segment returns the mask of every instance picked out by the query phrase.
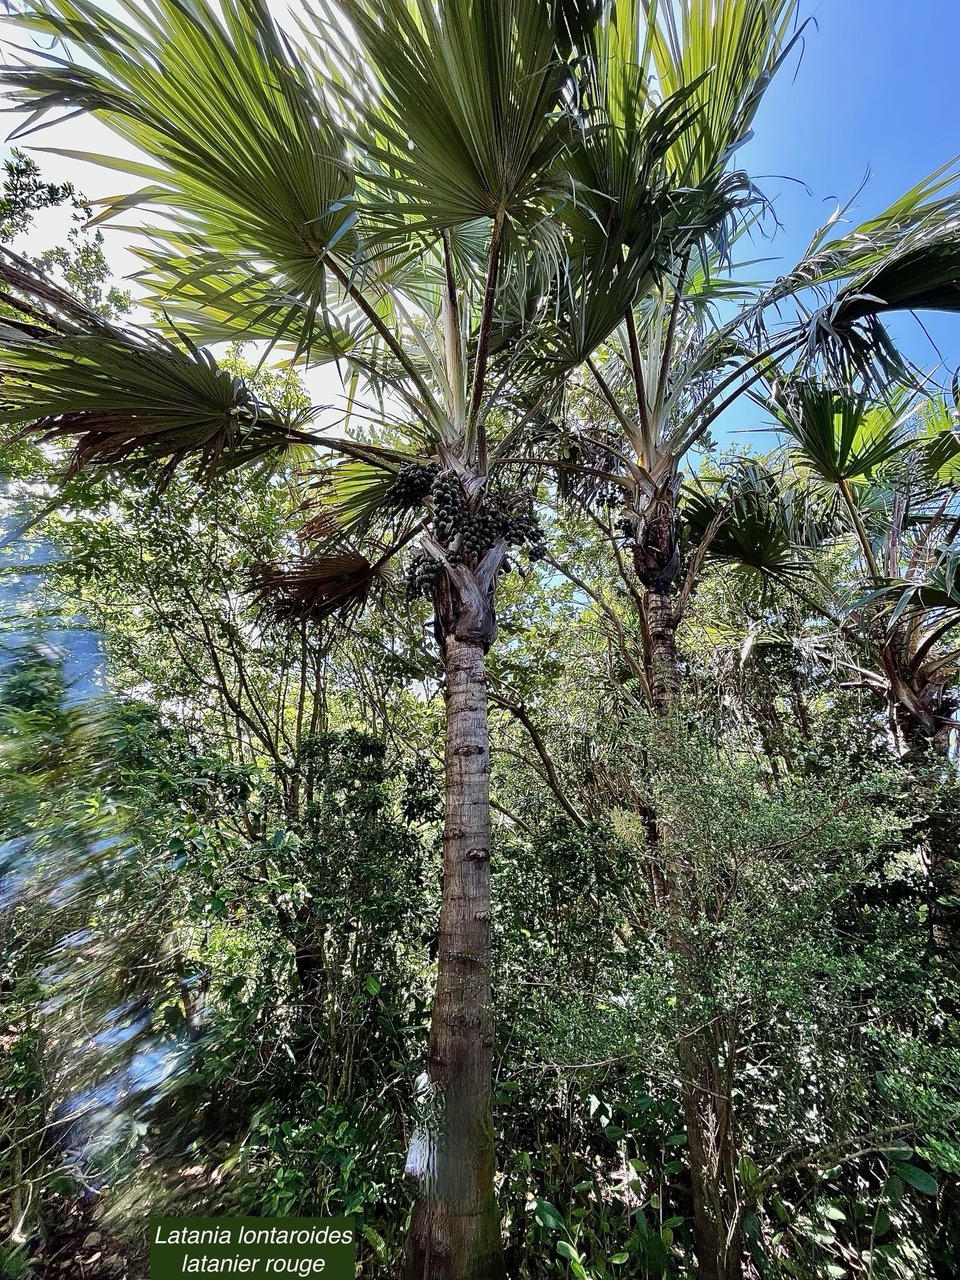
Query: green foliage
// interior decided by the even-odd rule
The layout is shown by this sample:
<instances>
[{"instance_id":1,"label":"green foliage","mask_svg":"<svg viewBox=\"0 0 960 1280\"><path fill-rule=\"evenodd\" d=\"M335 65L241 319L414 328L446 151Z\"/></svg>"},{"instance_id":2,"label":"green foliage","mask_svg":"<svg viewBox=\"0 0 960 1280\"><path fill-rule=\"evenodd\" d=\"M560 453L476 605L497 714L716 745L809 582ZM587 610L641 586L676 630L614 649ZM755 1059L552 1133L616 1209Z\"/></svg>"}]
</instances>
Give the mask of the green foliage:
<instances>
[{"instance_id":1,"label":"green foliage","mask_svg":"<svg viewBox=\"0 0 960 1280\"><path fill-rule=\"evenodd\" d=\"M174 270L186 289L180 308L200 289L221 313L221 337L266 322L304 324L324 302L324 251L336 244L349 260L352 251L350 198L354 181L315 76L280 33L261 0L231 5L221 19L210 6L185 6L165 0L124 0L117 18L106 23L96 3L61 4L41 0L22 14L20 23L43 34L78 42L85 55L84 67L49 62L41 75L8 69L8 84L18 84L40 109L79 108L108 115L117 132L153 162L100 160L133 173L148 184L132 203L177 210L180 229L171 236L164 271ZM282 290L275 288L278 270L285 277Z\"/></svg>"},{"instance_id":2,"label":"green foliage","mask_svg":"<svg viewBox=\"0 0 960 1280\"><path fill-rule=\"evenodd\" d=\"M7 243L31 227L36 211L57 206L76 197L71 183L57 184L44 182L37 161L14 148L10 157L3 162L3 192L0 198L0 242Z\"/></svg>"},{"instance_id":3,"label":"green foliage","mask_svg":"<svg viewBox=\"0 0 960 1280\"><path fill-rule=\"evenodd\" d=\"M0 266L0 275L13 290L27 296L10 300L15 314L0 329L6 369L1 409L8 428L29 427L41 422L49 427L48 437L77 438L76 469L92 462L113 464L127 457L167 460L171 466L192 453L202 471L233 467L259 459L297 440L297 429L310 416L306 410L271 410L258 401L248 384L222 369L206 349L178 346L147 331L119 327L48 282L26 261L7 251ZM43 309L27 300L32 293Z\"/></svg>"},{"instance_id":4,"label":"green foliage","mask_svg":"<svg viewBox=\"0 0 960 1280\"><path fill-rule=\"evenodd\" d=\"M41 210L68 204L72 211L71 224L67 234L67 243L45 251L36 258L35 263L45 274L60 272L67 287L89 307L110 318L117 318L130 308L130 295L109 282L110 270L103 250L104 240L102 230L91 231L86 223L90 216L89 206L70 183L56 184L44 182L37 162L19 150L13 148L10 158L4 161L4 179L0 204L0 244L7 244L32 227L36 213Z\"/></svg>"},{"instance_id":5,"label":"green foliage","mask_svg":"<svg viewBox=\"0 0 960 1280\"><path fill-rule=\"evenodd\" d=\"M40 112L80 109L103 119L147 158L118 164L148 184L107 211L141 210L158 334L114 322L98 232L29 263L5 251L4 418L8 427L79 441L76 463L105 463L97 485L75 476L43 526L54 555L34 594L35 622L74 619L102 634L110 697L82 703L42 646L15 651L0 694L5 1024L0 1090L8 1272L43 1263L85 1185L126 1257L147 1213L358 1214L370 1275L395 1275L414 1186L403 1178L438 952L444 677L423 637L446 559L464 576L507 542L530 553L499 585L500 645L488 658L494 827L497 1186L511 1277L687 1279L704 1263L704 1217L730 1275L929 1280L958 1266L957 787L951 743L957 701L955 432L943 397L913 416L905 393L876 385L896 364L880 316L910 306L956 309L956 172L943 171L847 237L819 233L798 268L762 292L716 276L759 193L730 163L792 41L792 0L659 4L345 0L307 7L295 39L281 32L264 1L28 0L25 26L61 42L57 54L6 72L15 99ZM766 459L715 460L685 487L681 470L719 412L763 381L789 445ZM307 438L311 409L296 374L247 361L247 336L345 362L349 432ZM0 215L13 235L41 208L80 199L14 155ZM46 452L18 441L3 463L17 501L45 500ZM408 595L386 562L427 529ZM334 446L340 465L310 472L312 445ZM237 339L220 362L195 340ZM329 624L345 602L351 627Z\"/></svg>"},{"instance_id":6,"label":"green foliage","mask_svg":"<svg viewBox=\"0 0 960 1280\"><path fill-rule=\"evenodd\" d=\"M913 780L888 756L869 705L840 690L829 663L788 643L759 643L727 670L703 624L797 629L788 585L764 593L717 561L699 588L683 646L697 696L667 733L624 698L639 682L609 666L609 645L635 627L630 599L609 589L588 524L570 518L553 530L568 569L597 595L545 578L506 589L501 612L506 645L490 664L492 687L538 726L574 817L533 762L524 724L510 711L495 714L497 1111L508 1263L516 1276L684 1277L692 1258L691 1153L677 1050L697 1027L706 1063L736 1062L736 1189L744 1252L770 1277L818 1274L875 1256L874 1275L927 1277L927 1259L956 1257L938 1207L955 1186L958 1078L951 975L930 965L925 889L915 850L927 839ZM49 526L60 555L45 597L103 627L111 671L147 701L112 713L109 747L58 749L59 723L90 724L86 711L57 711L64 690L55 664L34 665L9 678L3 795L51 847L61 844L65 802L99 817L79 829L95 841L108 814L140 852L117 867L115 908L127 918L89 972L83 1007L112 1010L130 944L135 989L151 1022L98 1063L98 1080L121 1067L135 1047L160 1043L173 1067L150 1104L102 1114L94 1167L109 1183L106 1224L120 1237L147 1212L362 1213L372 1274L388 1274L399 1255L408 1191L401 1177L436 944L439 712L414 627L387 651L379 628L362 622L349 642L264 621L241 589L248 568L284 540L298 492L280 473L225 478L203 491L178 477L163 496L114 480ZM49 1107L50 1048L26 1035L7 1096ZM15 1008L37 1010L36 974L48 946L76 927L58 914L24 954ZM62 1211L59 1155L50 1149L36 1197L51 1228ZM684 878L684 913L671 923L657 895L658 874ZM112 801L87 809L92 780L110 781ZM363 729L382 716L403 752ZM399 583L384 595L404 635ZM949 798L935 768L922 785Z\"/></svg>"}]
</instances>

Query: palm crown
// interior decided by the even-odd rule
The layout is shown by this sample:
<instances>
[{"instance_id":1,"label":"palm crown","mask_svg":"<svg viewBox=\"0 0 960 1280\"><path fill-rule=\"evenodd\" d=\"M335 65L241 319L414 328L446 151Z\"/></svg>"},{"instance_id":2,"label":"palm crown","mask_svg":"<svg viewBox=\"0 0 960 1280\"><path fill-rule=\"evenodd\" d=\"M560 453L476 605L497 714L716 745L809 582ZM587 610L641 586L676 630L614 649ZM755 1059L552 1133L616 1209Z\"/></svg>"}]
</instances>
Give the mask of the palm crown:
<instances>
[{"instance_id":1,"label":"palm crown","mask_svg":"<svg viewBox=\"0 0 960 1280\"><path fill-rule=\"evenodd\" d=\"M746 134L767 80L782 59L795 4L680 5L678 13L652 4L554 6L533 0L490 6L459 0L352 0L317 4L304 16L297 41L278 28L263 0L214 5L121 0L121 17L106 21L95 1L37 0L27 8L27 25L85 51L83 63L54 54L27 68L6 70L13 93L43 117L59 109L96 112L145 157L143 161L102 160L145 180L137 195L106 201L106 216L137 208L150 237L140 250L151 298L175 326L165 356L217 371L196 344L230 336L265 337L310 360L341 360L355 389L362 382L396 408L379 447L354 446L340 437L317 440L347 456L332 489L345 534L363 534L397 510L397 478L410 464L431 465L463 489L461 507L492 546L520 513L482 510L491 466L505 477L519 434L571 366L605 340L652 284L706 241L722 239L753 190L727 163ZM127 429L139 381L126 382L116 342L89 325L83 366L73 361L74 391L81 367L98 381L100 420L93 431L76 412L58 420L57 433L80 436L79 460L115 462L137 450L178 459L189 454L194 425L172 401L159 416L155 398L177 384L153 373L153 414ZM7 383L23 419L58 417L57 387L34 354L28 371L21 341L20 378ZM262 406L244 436L244 457L288 444ZM529 385L519 412L516 388L525 374ZM539 364L538 387L529 391L531 362ZM119 392L115 405L103 402L111 381ZM204 443L203 459L229 456Z\"/></svg>"},{"instance_id":2,"label":"palm crown","mask_svg":"<svg viewBox=\"0 0 960 1280\"><path fill-rule=\"evenodd\" d=\"M747 357L742 325L707 333L702 305L707 264L724 253L760 196L731 162L791 41L797 0L312 0L292 35L276 23L265 0L26 0L23 25L58 43L5 73L12 99L34 109L28 127L58 111L94 113L143 159L98 159L143 181L138 193L105 201L104 217L137 211L145 282L163 337L105 324L9 257L0 268L15 311L1 335L4 413L12 424L78 440L77 464L194 459L205 472L309 443L335 456L318 489L338 521L316 520L328 544L292 574L265 572L260 586L281 591L281 611L301 617L357 605L384 562L420 536L410 589L433 599L446 668L447 734L443 913L428 1074L444 1098L446 1131L435 1135L432 1174L412 1226L409 1275L476 1279L504 1274L494 1195L490 1081L489 767L483 653L495 635L494 588L511 544L540 555L543 540L524 486L573 370L588 369L615 424L601 443L612 463L582 468L626 493L638 569L659 606L651 630L672 625L662 606L676 573L674 515L679 460L712 419L702 389L720 398L751 385L781 350L847 364L884 345L880 316L889 307L956 304L955 198L935 183L864 235L814 247L796 278L770 291L750 316L810 285L829 290L818 309ZM347 378L349 415L374 417L363 438L315 430L309 412L281 415L217 368L205 345L233 337L264 339L302 361L338 361Z\"/></svg>"}]
</instances>

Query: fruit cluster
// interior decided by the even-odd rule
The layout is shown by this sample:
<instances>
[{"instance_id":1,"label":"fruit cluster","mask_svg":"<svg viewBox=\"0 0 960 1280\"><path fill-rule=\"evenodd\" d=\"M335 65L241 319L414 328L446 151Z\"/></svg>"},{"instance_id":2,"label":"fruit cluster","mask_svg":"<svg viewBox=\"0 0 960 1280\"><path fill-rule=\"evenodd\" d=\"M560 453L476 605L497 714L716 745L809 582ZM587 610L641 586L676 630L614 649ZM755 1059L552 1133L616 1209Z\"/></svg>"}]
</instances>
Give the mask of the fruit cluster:
<instances>
[{"instance_id":1,"label":"fruit cluster","mask_svg":"<svg viewBox=\"0 0 960 1280\"><path fill-rule=\"evenodd\" d=\"M403 465L398 469L394 480L387 491L385 498L388 505L399 510L408 510L419 506L431 492L440 470L436 465L411 462Z\"/></svg>"},{"instance_id":2,"label":"fruit cluster","mask_svg":"<svg viewBox=\"0 0 960 1280\"><path fill-rule=\"evenodd\" d=\"M434 600L439 580L440 564L423 551L413 557L409 567L406 586L406 598L408 602L423 598L430 601Z\"/></svg>"},{"instance_id":3,"label":"fruit cluster","mask_svg":"<svg viewBox=\"0 0 960 1280\"><path fill-rule=\"evenodd\" d=\"M501 540L511 547L525 547L531 560L542 559L546 553L544 533L534 513L530 498L519 502L500 497L489 498L479 509L471 510L459 478L452 472L438 472L429 491L434 513L430 531L437 542L443 547L450 562L475 568L488 550ZM422 552L411 562L407 585L407 600L422 598L433 599L439 577L439 566Z\"/></svg>"},{"instance_id":4,"label":"fruit cluster","mask_svg":"<svg viewBox=\"0 0 960 1280\"><path fill-rule=\"evenodd\" d=\"M496 524L496 538L502 538L511 546L526 546L530 560L534 561L544 558L547 551L544 531L534 513L532 501L528 498L518 504L509 505L495 499L488 504L489 517Z\"/></svg>"}]
</instances>

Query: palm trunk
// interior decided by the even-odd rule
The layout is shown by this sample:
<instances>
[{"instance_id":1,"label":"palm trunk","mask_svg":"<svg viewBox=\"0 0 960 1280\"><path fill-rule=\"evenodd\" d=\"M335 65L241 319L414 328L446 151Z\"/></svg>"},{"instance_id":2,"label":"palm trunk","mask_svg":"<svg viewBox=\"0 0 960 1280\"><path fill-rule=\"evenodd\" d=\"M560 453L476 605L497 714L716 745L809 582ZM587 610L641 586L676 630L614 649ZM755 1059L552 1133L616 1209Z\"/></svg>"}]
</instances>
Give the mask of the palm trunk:
<instances>
[{"instance_id":1,"label":"palm trunk","mask_svg":"<svg viewBox=\"0 0 960 1280\"><path fill-rule=\"evenodd\" d=\"M505 1275L498 1209L494 1189L495 1155L491 1108L493 1041L491 978L490 812L489 801L490 760L483 644L445 636L446 694L447 698L443 894L440 922L437 987L428 1051L431 1118L426 1126L422 1193L413 1213L407 1249L406 1280L500 1280Z\"/></svg>"},{"instance_id":2,"label":"palm trunk","mask_svg":"<svg viewBox=\"0 0 960 1280\"><path fill-rule=\"evenodd\" d=\"M681 1096L690 1157L694 1239L698 1280L742 1280L742 1262L738 1238L727 1244L728 1222L736 1212L729 1204L729 1184L735 1164L732 1125L723 1121L731 1101L718 1086L717 1062L700 1035L686 1035L679 1038L676 1052L681 1081ZM644 586L647 642L646 663L652 708L656 716L666 721L674 710L681 683L676 634L680 619L671 588L679 566L674 526L674 499L672 490L665 494L647 527L649 535L634 556L636 570ZM678 866L665 869L664 882L668 912L675 921L673 949L689 963L694 963L683 937L683 917L697 911L691 868L685 856ZM665 834L657 823L658 840Z\"/></svg>"},{"instance_id":3,"label":"palm trunk","mask_svg":"<svg viewBox=\"0 0 960 1280\"><path fill-rule=\"evenodd\" d=\"M679 686L679 666L676 645L677 620L670 595L659 590L647 589L645 599L649 636L648 670L653 709L658 716L665 717L670 714Z\"/></svg>"}]
</instances>

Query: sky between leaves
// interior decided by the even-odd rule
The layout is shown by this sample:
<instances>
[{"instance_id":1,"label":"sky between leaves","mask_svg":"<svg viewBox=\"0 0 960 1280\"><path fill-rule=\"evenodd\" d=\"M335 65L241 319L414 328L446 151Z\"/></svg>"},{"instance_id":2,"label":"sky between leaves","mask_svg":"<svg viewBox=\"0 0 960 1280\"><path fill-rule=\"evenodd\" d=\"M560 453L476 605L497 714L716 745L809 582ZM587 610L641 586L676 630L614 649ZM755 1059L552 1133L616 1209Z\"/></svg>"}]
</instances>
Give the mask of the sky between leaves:
<instances>
[{"instance_id":1,"label":"sky between leaves","mask_svg":"<svg viewBox=\"0 0 960 1280\"><path fill-rule=\"evenodd\" d=\"M927 175L960 154L960 113L956 93L956 64L960 42L960 0L823 0L802 5L803 17L811 17L801 51L781 73L763 103L753 138L738 157L772 201L780 228L771 220L750 256L774 259L749 271L753 278L773 277L800 257L813 231L867 179L855 205L859 219L876 212ZM896 332L912 357L929 368L941 358L950 371L960 363L960 324L956 317L924 317L934 347L911 318L900 320ZM91 200L117 191L124 177L74 161L34 151L50 181L72 180ZM120 145L106 130L76 119L17 144L26 149L53 147L107 151ZM24 248L31 252L47 247L66 232L64 215L43 214ZM106 249L118 276L133 271L137 262L124 249L124 233L108 231ZM328 403L337 393L330 371L307 379L310 393ZM13 20L3 24L6 41L23 44ZM297 8L298 0L274 0L278 11ZM6 135L17 120L8 115ZM749 426L758 425L751 412Z\"/></svg>"}]
</instances>

